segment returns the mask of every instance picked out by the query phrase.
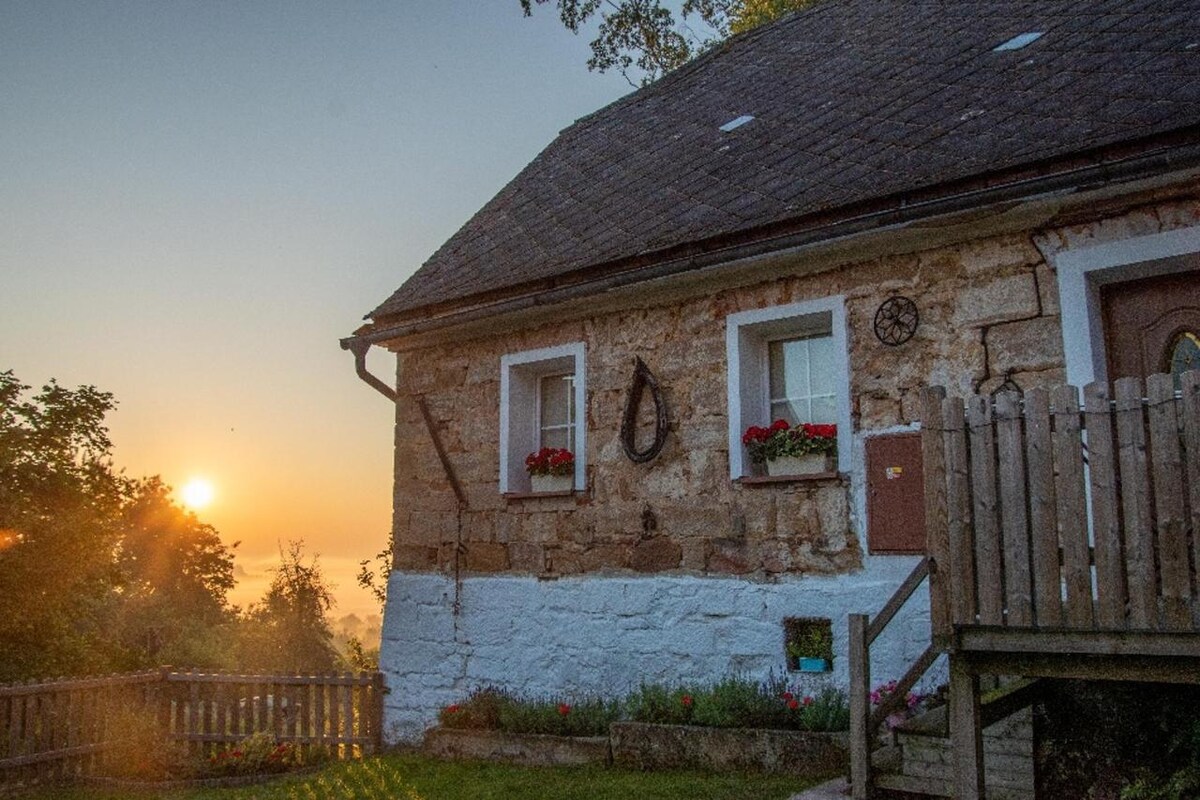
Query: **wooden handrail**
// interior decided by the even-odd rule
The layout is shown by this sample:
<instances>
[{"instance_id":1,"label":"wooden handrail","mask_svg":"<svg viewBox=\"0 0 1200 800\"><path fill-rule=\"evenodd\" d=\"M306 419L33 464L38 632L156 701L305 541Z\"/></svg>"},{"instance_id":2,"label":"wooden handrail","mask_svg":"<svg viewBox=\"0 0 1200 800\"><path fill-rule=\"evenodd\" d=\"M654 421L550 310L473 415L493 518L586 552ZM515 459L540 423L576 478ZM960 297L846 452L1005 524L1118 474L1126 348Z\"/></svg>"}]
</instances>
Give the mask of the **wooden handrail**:
<instances>
[{"instance_id":1,"label":"wooden handrail","mask_svg":"<svg viewBox=\"0 0 1200 800\"><path fill-rule=\"evenodd\" d=\"M866 632L866 641L868 645L873 643L928 575L930 571L930 558L924 557L915 567L878 614L870 623Z\"/></svg>"},{"instance_id":2,"label":"wooden handrail","mask_svg":"<svg viewBox=\"0 0 1200 800\"><path fill-rule=\"evenodd\" d=\"M941 647L931 643L898 681L895 692L872 713L870 706L870 647L921 584L936 571L932 560L925 556L913 569L873 620L866 614L850 614L848 652L850 678L850 741L852 797L856 800L866 800L870 795L872 783L871 766L872 739L887 716L899 709L912 688L942 652Z\"/></svg>"}]
</instances>

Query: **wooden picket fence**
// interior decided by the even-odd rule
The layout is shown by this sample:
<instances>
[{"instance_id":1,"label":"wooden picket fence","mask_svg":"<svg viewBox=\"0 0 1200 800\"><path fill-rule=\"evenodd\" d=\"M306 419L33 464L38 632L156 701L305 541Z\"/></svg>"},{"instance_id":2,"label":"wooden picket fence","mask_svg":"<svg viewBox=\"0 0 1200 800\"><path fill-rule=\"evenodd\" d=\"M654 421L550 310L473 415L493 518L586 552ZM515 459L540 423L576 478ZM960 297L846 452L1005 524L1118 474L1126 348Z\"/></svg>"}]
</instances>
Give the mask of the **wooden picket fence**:
<instances>
[{"instance_id":1,"label":"wooden picket fence","mask_svg":"<svg viewBox=\"0 0 1200 800\"><path fill-rule=\"evenodd\" d=\"M990 626L1029 631L1190 632L1200 630L1200 590L1195 567L1200 545L1200 371L1183 374L1179 392L1171 375L1119 379L1111 396L1108 385L1096 382L1084 388L1082 405L1075 386L1030 390L1020 399L1013 395L948 399L930 407L922 428L930 440L925 467L930 556L940 565L949 565L946 582L935 584L932 600L935 634L950 634L955 626Z\"/></svg>"},{"instance_id":2,"label":"wooden picket fence","mask_svg":"<svg viewBox=\"0 0 1200 800\"><path fill-rule=\"evenodd\" d=\"M165 668L158 671L0 686L0 786L67 781L80 777L104 775L109 758L126 757L133 727L183 744L195 756L210 755L259 731L269 731L277 741L291 743L305 750L322 748L332 757L346 759L378 751L382 745L382 715L383 681L381 673L339 673L316 675L265 675L191 671L181 672Z\"/></svg>"}]
</instances>

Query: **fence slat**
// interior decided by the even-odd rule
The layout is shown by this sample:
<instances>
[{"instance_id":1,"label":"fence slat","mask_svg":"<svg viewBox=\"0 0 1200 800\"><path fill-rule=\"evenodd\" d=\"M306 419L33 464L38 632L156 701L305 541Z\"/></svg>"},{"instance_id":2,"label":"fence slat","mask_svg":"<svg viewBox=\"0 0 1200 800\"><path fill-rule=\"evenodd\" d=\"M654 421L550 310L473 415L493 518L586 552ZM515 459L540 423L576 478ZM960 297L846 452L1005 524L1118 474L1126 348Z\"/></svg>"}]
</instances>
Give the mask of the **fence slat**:
<instances>
[{"instance_id":1,"label":"fence slat","mask_svg":"<svg viewBox=\"0 0 1200 800\"><path fill-rule=\"evenodd\" d=\"M1113 439L1113 416L1106 382L1093 382L1084 387L1084 402L1088 452L1088 467L1096 573L1097 615L1099 627L1111 630L1123 629L1126 625L1127 586L1121 549L1121 537L1117 489L1115 449Z\"/></svg>"},{"instance_id":2,"label":"fence slat","mask_svg":"<svg viewBox=\"0 0 1200 800\"><path fill-rule=\"evenodd\" d=\"M947 398L943 403L943 437L946 456L948 527L950 543L951 572L957 578L952 583L952 600L953 616L955 624L975 624L977 609L973 536L971 521L967 445L963 401L957 398Z\"/></svg>"},{"instance_id":3,"label":"fence slat","mask_svg":"<svg viewBox=\"0 0 1200 800\"><path fill-rule=\"evenodd\" d=\"M1150 492L1141 379L1136 376L1117 380L1115 387L1122 512L1129 594L1129 619L1131 629L1155 631L1159 627L1151 520Z\"/></svg>"},{"instance_id":4,"label":"fence slat","mask_svg":"<svg viewBox=\"0 0 1200 800\"><path fill-rule=\"evenodd\" d=\"M1148 417L1150 431L1155 513L1159 559L1161 566L1161 587L1165 627L1170 630L1189 630L1192 618L1188 546L1185 527L1183 475L1173 376L1161 374L1150 376L1147 381Z\"/></svg>"},{"instance_id":5,"label":"fence slat","mask_svg":"<svg viewBox=\"0 0 1200 800\"><path fill-rule=\"evenodd\" d=\"M345 757L349 759L352 755L354 732L353 684L349 679L343 689L343 720L345 739ZM346 672L343 676L348 679L352 677L352 673Z\"/></svg>"},{"instance_id":6,"label":"fence slat","mask_svg":"<svg viewBox=\"0 0 1200 800\"><path fill-rule=\"evenodd\" d=\"M1034 571L1035 619L1039 627L1057 627L1063 624L1062 581L1059 563L1059 552L1051 432L1049 394L1041 388L1033 388L1025 393L1026 427L1026 450L1029 492L1031 548Z\"/></svg>"},{"instance_id":7,"label":"fence slat","mask_svg":"<svg viewBox=\"0 0 1200 800\"><path fill-rule=\"evenodd\" d=\"M921 395L921 440L924 483L927 552L932 564L929 577L930 609L930 621L934 640L944 644L952 634L950 588L950 549L947 516L946 472L942 428L942 402L946 394L942 387L929 387Z\"/></svg>"},{"instance_id":8,"label":"fence slat","mask_svg":"<svg viewBox=\"0 0 1200 800\"><path fill-rule=\"evenodd\" d=\"M1200 371L1190 371L1183 374L1181 381L1181 398L1180 413L1183 423L1183 432L1186 454L1190 525L1192 533L1193 562L1196 566L1193 577L1193 611L1195 625L1200 626L1200 597Z\"/></svg>"},{"instance_id":9,"label":"fence slat","mask_svg":"<svg viewBox=\"0 0 1200 800\"><path fill-rule=\"evenodd\" d=\"M1053 454L1056 478L1055 488L1066 591L1066 615L1068 624L1074 628L1092 628L1095 623L1091 582L1091 565L1090 561L1079 403L1077 389L1073 386L1058 386L1051 391L1054 413Z\"/></svg>"},{"instance_id":10,"label":"fence slat","mask_svg":"<svg viewBox=\"0 0 1200 800\"><path fill-rule=\"evenodd\" d=\"M1002 552L1000 541L996 479L996 457L992 424L992 410L988 397L975 395L967 400L966 411L970 442L970 459L972 510L974 520L976 573L980 578L978 588L979 622L986 625L1004 625Z\"/></svg>"},{"instance_id":11,"label":"fence slat","mask_svg":"<svg viewBox=\"0 0 1200 800\"><path fill-rule=\"evenodd\" d=\"M995 399L997 450L999 465L999 482L1004 560L1005 590L1009 625L1026 627L1033 625L1033 609L1026 485L1025 459L1019 395L1012 392L1002 392Z\"/></svg>"}]
</instances>

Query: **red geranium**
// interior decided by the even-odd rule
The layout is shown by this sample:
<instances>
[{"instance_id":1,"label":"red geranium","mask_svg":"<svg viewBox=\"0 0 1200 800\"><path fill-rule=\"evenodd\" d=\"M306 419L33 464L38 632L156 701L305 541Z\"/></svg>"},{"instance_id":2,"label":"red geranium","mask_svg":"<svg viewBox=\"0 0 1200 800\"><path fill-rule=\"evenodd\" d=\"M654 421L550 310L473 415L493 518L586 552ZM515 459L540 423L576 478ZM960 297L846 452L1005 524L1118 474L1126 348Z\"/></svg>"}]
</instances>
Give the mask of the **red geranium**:
<instances>
[{"instance_id":1,"label":"red geranium","mask_svg":"<svg viewBox=\"0 0 1200 800\"><path fill-rule=\"evenodd\" d=\"M557 708L559 714L564 716L568 715L571 711L571 705L564 703L560 703Z\"/></svg>"},{"instance_id":2,"label":"red geranium","mask_svg":"<svg viewBox=\"0 0 1200 800\"><path fill-rule=\"evenodd\" d=\"M742 442L747 447L752 463L763 463L781 457L815 454L835 454L837 447L837 425L831 424L804 423L794 428L785 420L779 419L773 422L770 427L751 426L743 433Z\"/></svg>"},{"instance_id":3,"label":"red geranium","mask_svg":"<svg viewBox=\"0 0 1200 800\"><path fill-rule=\"evenodd\" d=\"M538 451L527 456L525 463L527 471L532 475L573 475L575 457L571 451L566 449L543 448Z\"/></svg>"},{"instance_id":4,"label":"red geranium","mask_svg":"<svg viewBox=\"0 0 1200 800\"><path fill-rule=\"evenodd\" d=\"M692 696L686 694L681 697L681 704L686 707L691 707L694 701Z\"/></svg>"},{"instance_id":5,"label":"red geranium","mask_svg":"<svg viewBox=\"0 0 1200 800\"><path fill-rule=\"evenodd\" d=\"M799 702L794 699L792 699L787 702L787 707L791 710L795 710L800 706Z\"/></svg>"}]
</instances>

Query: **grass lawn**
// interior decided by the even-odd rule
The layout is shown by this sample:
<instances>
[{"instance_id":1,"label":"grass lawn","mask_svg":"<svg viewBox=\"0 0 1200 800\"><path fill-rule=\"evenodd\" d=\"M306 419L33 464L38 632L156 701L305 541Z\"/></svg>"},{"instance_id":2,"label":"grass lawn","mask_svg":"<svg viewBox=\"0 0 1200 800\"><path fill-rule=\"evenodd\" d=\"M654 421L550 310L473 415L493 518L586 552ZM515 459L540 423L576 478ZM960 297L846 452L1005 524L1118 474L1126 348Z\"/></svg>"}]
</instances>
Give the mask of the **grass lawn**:
<instances>
[{"instance_id":1,"label":"grass lawn","mask_svg":"<svg viewBox=\"0 0 1200 800\"><path fill-rule=\"evenodd\" d=\"M404 753L331 766L318 773L252 787L130 794L127 790L57 789L28 796L23 800L257 800L485 800L512 798L523 800L733 800L750 799L781 800L825 778L817 776L810 780L759 775L644 772L589 767L571 768L532 768L477 762L446 762Z\"/></svg>"}]
</instances>

